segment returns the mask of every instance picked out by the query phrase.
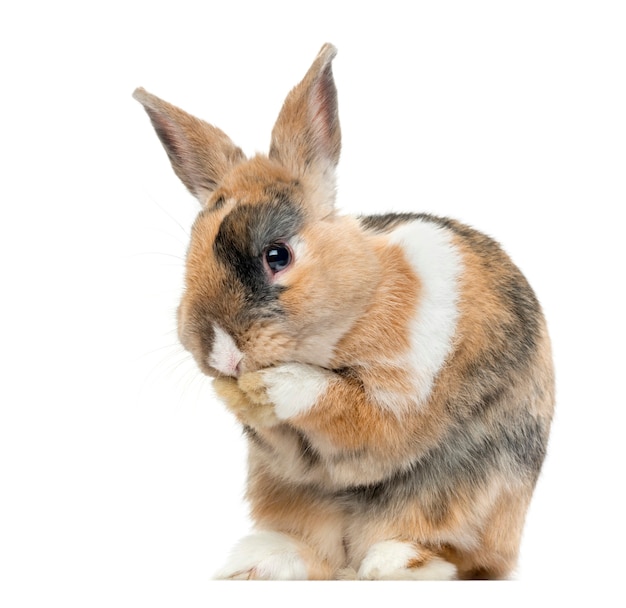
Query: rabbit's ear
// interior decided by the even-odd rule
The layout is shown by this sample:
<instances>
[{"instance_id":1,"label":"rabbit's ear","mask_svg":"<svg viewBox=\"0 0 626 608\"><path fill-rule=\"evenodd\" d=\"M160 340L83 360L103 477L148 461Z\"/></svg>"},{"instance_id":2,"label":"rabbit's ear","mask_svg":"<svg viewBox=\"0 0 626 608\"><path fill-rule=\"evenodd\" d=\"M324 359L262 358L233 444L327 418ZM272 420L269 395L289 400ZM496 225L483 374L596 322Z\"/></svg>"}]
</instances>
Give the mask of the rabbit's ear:
<instances>
[{"instance_id":1,"label":"rabbit's ear","mask_svg":"<svg viewBox=\"0 0 626 608\"><path fill-rule=\"evenodd\" d=\"M290 92L285 101L272 132L270 156L301 175L311 171L328 175L334 175L334 171L339 159L341 144L341 136L337 104L337 93L333 77L331 63L336 54L336 48L329 44L325 44L302 81Z\"/></svg>"},{"instance_id":2,"label":"rabbit's ear","mask_svg":"<svg viewBox=\"0 0 626 608\"><path fill-rule=\"evenodd\" d=\"M141 88L137 88L132 96L143 105L151 120L156 132L168 155L175 172L192 194L204 205L224 175L235 165L246 159L243 153L231 140L228 136L219 129L203 121L164 101Z\"/></svg>"}]
</instances>

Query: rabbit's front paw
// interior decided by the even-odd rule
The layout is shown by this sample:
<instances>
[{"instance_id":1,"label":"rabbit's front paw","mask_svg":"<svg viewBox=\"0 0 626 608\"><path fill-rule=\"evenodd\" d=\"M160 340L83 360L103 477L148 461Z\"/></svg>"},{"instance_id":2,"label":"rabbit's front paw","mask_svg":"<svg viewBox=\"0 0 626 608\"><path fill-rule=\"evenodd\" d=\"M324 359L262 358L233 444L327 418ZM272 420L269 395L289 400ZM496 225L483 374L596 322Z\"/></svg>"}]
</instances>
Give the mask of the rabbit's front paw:
<instances>
[{"instance_id":1,"label":"rabbit's front paw","mask_svg":"<svg viewBox=\"0 0 626 608\"><path fill-rule=\"evenodd\" d=\"M226 404L229 410L235 414L235 415L242 424L255 428L260 428L273 426L279 422L274 411L274 407L272 403L267 400L262 398L262 392L257 391L249 393L241 388L235 379L230 377L219 377L213 380L213 386L217 394Z\"/></svg>"},{"instance_id":2,"label":"rabbit's front paw","mask_svg":"<svg viewBox=\"0 0 626 608\"><path fill-rule=\"evenodd\" d=\"M246 374L239 379L239 387L251 400L261 404L272 403L276 416L282 420L292 418L306 412L315 405L326 392L335 375L331 372L315 366L298 363L285 363L277 366Z\"/></svg>"},{"instance_id":3,"label":"rabbit's front paw","mask_svg":"<svg viewBox=\"0 0 626 608\"><path fill-rule=\"evenodd\" d=\"M245 580L251 579L264 580L304 580L308 578L307 566L300 553L300 547L295 540L284 534L272 531L262 531L241 539L234 549L227 563L216 575L216 579Z\"/></svg>"},{"instance_id":4,"label":"rabbit's front paw","mask_svg":"<svg viewBox=\"0 0 626 608\"><path fill-rule=\"evenodd\" d=\"M412 543L395 540L389 540L376 543L368 551L357 573L357 578L363 580L453 580L457 575L456 567L431 551Z\"/></svg>"}]
</instances>

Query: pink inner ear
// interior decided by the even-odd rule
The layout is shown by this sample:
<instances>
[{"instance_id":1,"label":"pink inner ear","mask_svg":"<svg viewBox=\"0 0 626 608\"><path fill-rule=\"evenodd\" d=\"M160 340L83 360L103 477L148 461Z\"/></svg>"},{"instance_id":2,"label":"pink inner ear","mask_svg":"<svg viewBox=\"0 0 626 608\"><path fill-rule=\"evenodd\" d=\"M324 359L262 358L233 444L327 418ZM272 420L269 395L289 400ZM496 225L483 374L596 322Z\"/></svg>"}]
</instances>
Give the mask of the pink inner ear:
<instances>
[{"instance_id":1,"label":"pink inner ear","mask_svg":"<svg viewBox=\"0 0 626 608\"><path fill-rule=\"evenodd\" d=\"M319 140L318 145L327 156L333 157L336 153L333 138L338 128L337 111L337 93L333 78L331 65L329 64L320 75L320 76L315 82L311 97L311 120L315 133Z\"/></svg>"},{"instance_id":2,"label":"pink inner ear","mask_svg":"<svg viewBox=\"0 0 626 608\"><path fill-rule=\"evenodd\" d=\"M181 144L181 139L183 136L181 132L172 121L159 112L147 107L145 108L150 118L154 128L159 138L163 144L169 156L179 162L182 161L183 150Z\"/></svg>"}]
</instances>

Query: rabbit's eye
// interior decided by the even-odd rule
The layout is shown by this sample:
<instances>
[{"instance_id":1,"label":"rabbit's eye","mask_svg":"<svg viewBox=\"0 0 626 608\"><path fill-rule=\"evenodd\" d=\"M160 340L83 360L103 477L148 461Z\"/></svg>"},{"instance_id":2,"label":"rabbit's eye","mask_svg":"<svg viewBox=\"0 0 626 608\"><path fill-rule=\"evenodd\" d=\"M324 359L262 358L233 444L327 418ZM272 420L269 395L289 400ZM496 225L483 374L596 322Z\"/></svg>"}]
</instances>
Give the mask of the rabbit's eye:
<instances>
[{"instance_id":1,"label":"rabbit's eye","mask_svg":"<svg viewBox=\"0 0 626 608\"><path fill-rule=\"evenodd\" d=\"M267 248L265 252L265 260L271 272L277 273L288 267L292 260L292 254L290 248L284 243L276 243Z\"/></svg>"}]
</instances>

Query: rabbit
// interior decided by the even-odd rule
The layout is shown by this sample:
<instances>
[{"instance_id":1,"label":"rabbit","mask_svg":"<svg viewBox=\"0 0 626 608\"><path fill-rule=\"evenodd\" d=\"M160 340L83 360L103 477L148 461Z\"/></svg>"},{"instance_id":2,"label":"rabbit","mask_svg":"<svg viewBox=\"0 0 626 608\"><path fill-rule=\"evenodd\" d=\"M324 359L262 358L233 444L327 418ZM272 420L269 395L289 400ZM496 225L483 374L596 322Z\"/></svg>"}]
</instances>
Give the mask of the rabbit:
<instances>
[{"instance_id":1,"label":"rabbit","mask_svg":"<svg viewBox=\"0 0 626 608\"><path fill-rule=\"evenodd\" d=\"M178 177L202 205L192 229L186 260L184 290L177 313L178 337L203 373L213 378L215 392L241 424L248 448L247 493L254 530L238 542L215 579L326 580L330 579L399 580L507 579L514 575L526 513L545 457L554 406L554 377L550 342L541 306L523 275L493 239L457 221L424 213L390 213L354 217L336 212L336 172L342 143L333 70L336 47L325 43L301 82L288 94L272 131L269 153L246 157L224 132L139 88L133 94L145 109Z\"/></svg>"}]
</instances>

